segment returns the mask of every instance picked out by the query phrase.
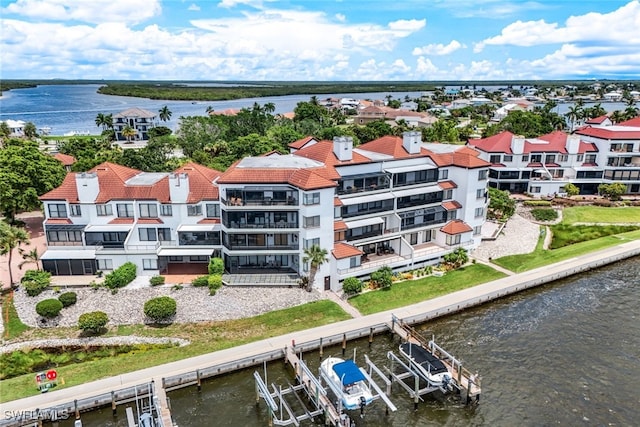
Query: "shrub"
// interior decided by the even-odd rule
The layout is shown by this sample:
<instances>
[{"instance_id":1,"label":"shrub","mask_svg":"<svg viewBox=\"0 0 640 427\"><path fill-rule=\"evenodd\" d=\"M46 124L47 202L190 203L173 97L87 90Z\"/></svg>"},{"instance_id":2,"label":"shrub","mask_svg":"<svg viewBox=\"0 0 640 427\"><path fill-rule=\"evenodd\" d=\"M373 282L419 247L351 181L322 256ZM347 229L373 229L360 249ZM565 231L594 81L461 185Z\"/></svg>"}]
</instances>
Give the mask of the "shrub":
<instances>
[{"instance_id":1,"label":"shrub","mask_svg":"<svg viewBox=\"0 0 640 427\"><path fill-rule=\"evenodd\" d=\"M40 316L48 318L52 318L58 316L64 305L57 299L46 299L39 302L35 307L36 311Z\"/></svg>"},{"instance_id":2,"label":"shrub","mask_svg":"<svg viewBox=\"0 0 640 427\"><path fill-rule=\"evenodd\" d=\"M154 298L147 301L144 305L144 314L148 317L155 321L165 320L175 315L177 308L176 302L173 298L166 296L162 296L160 297Z\"/></svg>"},{"instance_id":3,"label":"shrub","mask_svg":"<svg viewBox=\"0 0 640 427\"><path fill-rule=\"evenodd\" d=\"M566 192L568 196L575 196L579 195L580 190L579 189L577 186L571 183L569 183L564 186L564 192Z\"/></svg>"},{"instance_id":4,"label":"shrub","mask_svg":"<svg viewBox=\"0 0 640 427\"><path fill-rule=\"evenodd\" d=\"M208 280L209 276L201 276L199 277L198 277L192 281L192 285L195 287L201 287L208 286Z\"/></svg>"},{"instance_id":5,"label":"shrub","mask_svg":"<svg viewBox=\"0 0 640 427\"><path fill-rule=\"evenodd\" d=\"M385 266L379 269L371 274L370 285L376 288L381 288L386 290L391 288L392 284L392 279L393 275L391 267Z\"/></svg>"},{"instance_id":6,"label":"shrub","mask_svg":"<svg viewBox=\"0 0 640 427\"><path fill-rule=\"evenodd\" d=\"M165 282L165 277L158 275L151 277L150 282L151 286L156 286L163 285Z\"/></svg>"},{"instance_id":7,"label":"shrub","mask_svg":"<svg viewBox=\"0 0 640 427\"><path fill-rule=\"evenodd\" d=\"M527 200L522 203L526 206L538 207L542 207L543 206L548 207L552 205L552 202L547 200Z\"/></svg>"},{"instance_id":8,"label":"shrub","mask_svg":"<svg viewBox=\"0 0 640 427\"><path fill-rule=\"evenodd\" d=\"M105 286L111 289L121 288L125 286L131 282L136 278L136 265L131 262L127 262L110 273L105 276L104 285Z\"/></svg>"},{"instance_id":9,"label":"shrub","mask_svg":"<svg viewBox=\"0 0 640 427\"><path fill-rule=\"evenodd\" d=\"M222 259L220 258L211 258L208 266L208 270L209 274L216 275L222 275L224 272L224 263Z\"/></svg>"},{"instance_id":10,"label":"shrub","mask_svg":"<svg viewBox=\"0 0 640 427\"><path fill-rule=\"evenodd\" d=\"M43 292L50 284L50 279L51 275L49 272L34 270L27 270L25 274L21 280L21 282L25 288L26 293L30 296L36 296Z\"/></svg>"},{"instance_id":11,"label":"shrub","mask_svg":"<svg viewBox=\"0 0 640 427\"><path fill-rule=\"evenodd\" d=\"M58 300L62 303L63 307L68 307L76 303L77 301L77 294L74 292L65 292L58 297Z\"/></svg>"},{"instance_id":12,"label":"shrub","mask_svg":"<svg viewBox=\"0 0 640 427\"><path fill-rule=\"evenodd\" d=\"M78 327L82 330L88 332L95 333L99 333L105 326L108 322L108 318L107 314L101 311L97 311L93 312L90 312L80 315L78 322Z\"/></svg>"},{"instance_id":13,"label":"shrub","mask_svg":"<svg viewBox=\"0 0 640 427\"><path fill-rule=\"evenodd\" d=\"M210 293L210 295L215 295L217 291L217 290L221 288L223 284L221 275L211 274L208 278L208 285Z\"/></svg>"},{"instance_id":14,"label":"shrub","mask_svg":"<svg viewBox=\"0 0 640 427\"><path fill-rule=\"evenodd\" d=\"M558 215L557 211L553 209L532 209L531 212L532 216L538 221L552 221L556 219L557 219Z\"/></svg>"},{"instance_id":15,"label":"shrub","mask_svg":"<svg viewBox=\"0 0 640 427\"><path fill-rule=\"evenodd\" d=\"M363 283L360 279L353 277L349 277L344 279L342 288L344 293L350 295L360 293L363 287Z\"/></svg>"}]
</instances>

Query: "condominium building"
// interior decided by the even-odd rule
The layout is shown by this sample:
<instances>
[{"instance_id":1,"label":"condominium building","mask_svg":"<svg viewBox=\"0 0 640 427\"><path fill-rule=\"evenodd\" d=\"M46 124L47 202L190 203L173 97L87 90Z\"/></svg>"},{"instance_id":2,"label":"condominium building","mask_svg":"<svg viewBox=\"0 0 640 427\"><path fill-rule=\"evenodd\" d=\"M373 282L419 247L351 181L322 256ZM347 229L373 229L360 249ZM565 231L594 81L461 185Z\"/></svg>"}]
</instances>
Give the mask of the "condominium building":
<instances>
[{"instance_id":1,"label":"condominium building","mask_svg":"<svg viewBox=\"0 0 640 427\"><path fill-rule=\"evenodd\" d=\"M284 155L275 153L241 159L223 173L195 164L188 164L171 173L145 173L107 162L85 173L70 173L60 187L42 196L48 249L42 256L43 267L54 274L93 274L98 270L109 271L130 260L138 266L138 274L163 274L190 268L193 272L205 273L210 256L222 257L228 274L248 274L265 272L307 275L310 267L305 261L305 250L315 245L328 251L328 260L320 266L314 287L324 289L339 289L344 278L352 276L364 278L384 265L400 271L439 262L443 256L459 247L473 249L479 244L487 207L486 188L489 163L481 159L478 151L463 146L421 143L419 132L407 132L401 137L387 136L356 147L350 138L342 137L327 141L310 138L292 144L292 153Z\"/></svg>"},{"instance_id":2,"label":"condominium building","mask_svg":"<svg viewBox=\"0 0 640 427\"><path fill-rule=\"evenodd\" d=\"M615 125L608 120L598 120L577 130L572 134L557 131L534 138L525 138L506 131L487 138L469 141L468 145L481 153L480 157L491 164L489 174L489 186L515 193L526 193L545 197L563 193L565 184L571 183L577 186L582 194L597 194L599 185L603 183L623 182L626 186L628 194L640 194L640 119L635 119Z\"/></svg>"},{"instance_id":3,"label":"condominium building","mask_svg":"<svg viewBox=\"0 0 640 427\"><path fill-rule=\"evenodd\" d=\"M157 114L144 109L135 107L136 108L130 108L113 115L113 125L116 141L144 141L148 140L148 131L152 128L156 126L157 118ZM134 136L128 138L123 132L127 127L132 128L135 132Z\"/></svg>"}]
</instances>

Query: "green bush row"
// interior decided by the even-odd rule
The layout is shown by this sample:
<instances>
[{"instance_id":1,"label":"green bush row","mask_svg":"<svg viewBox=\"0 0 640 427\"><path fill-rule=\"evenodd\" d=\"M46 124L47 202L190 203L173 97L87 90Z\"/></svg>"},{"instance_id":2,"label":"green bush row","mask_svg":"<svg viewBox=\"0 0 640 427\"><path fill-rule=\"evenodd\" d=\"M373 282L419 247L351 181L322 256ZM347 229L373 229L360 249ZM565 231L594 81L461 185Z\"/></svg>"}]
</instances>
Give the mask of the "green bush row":
<instances>
[{"instance_id":1,"label":"green bush row","mask_svg":"<svg viewBox=\"0 0 640 427\"><path fill-rule=\"evenodd\" d=\"M553 202L546 200L527 200L523 202L524 206L539 206L537 207L544 206L551 206Z\"/></svg>"},{"instance_id":2,"label":"green bush row","mask_svg":"<svg viewBox=\"0 0 640 427\"><path fill-rule=\"evenodd\" d=\"M136 265L131 262L127 262L110 273L105 277L104 284L107 288L114 289L120 288L125 286L133 281L136 277Z\"/></svg>"},{"instance_id":3,"label":"green bush row","mask_svg":"<svg viewBox=\"0 0 640 427\"><path fill-rule=\"evenodd\" d=\"M538 221L552 221L558 218L558 214L556 210L552 209L532 209L531 212L532 216Z\"/></svg>"}]
</instances>

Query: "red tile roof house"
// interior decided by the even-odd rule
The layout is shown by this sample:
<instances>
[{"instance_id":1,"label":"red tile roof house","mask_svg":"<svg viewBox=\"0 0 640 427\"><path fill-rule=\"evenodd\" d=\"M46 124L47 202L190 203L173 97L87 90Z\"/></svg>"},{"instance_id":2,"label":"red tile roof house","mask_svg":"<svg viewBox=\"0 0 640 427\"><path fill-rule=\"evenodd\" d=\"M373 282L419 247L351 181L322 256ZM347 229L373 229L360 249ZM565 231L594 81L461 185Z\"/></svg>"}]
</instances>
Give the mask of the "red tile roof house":
<instances>
[{"instance_id":1,"label":"red tile roof house","mask_svg":"<svg viewBox=\"0 0 640 427\"><path fill-rule=\"evenodd\" d=\"M597 194L597 187L603 183L620 182L626 184L626 193L632 195L640 195L640 119L634 119L615 125L604 116L570 134L559 131L533 138L524 138L506 131L487 138L469 141L468 146L473 147L481 153L480 157L491 163L488 185L515 193L529 193L535 196L550 196L556 193L561 194L565 185L571 183L577 186L582 194Z\"/></svg>"},{"instance_id":2,"label":"red tile roof house","mask_svg":"<svg viewBox=\"0 0 640 427\"><path fill-rule=\"evenodd\" d=\"M316 244L328 251L328 261L320 266L314 285L316 289L340 290L342 279L353 276L365 278L384 265L400 271L438 263L444 255L461 246L471 250L479 244L487 206L486 191L489 163L481 159L478 151L464 146L422 143L419 132L407 132L402 137L388 136L355 147L349 137L337 137L333 141L309 139L293 143L292 154L243 158L223 173L192 163L173 172L146 173L106 162L85 173L69 173L60 187L42 196L46 218L44 224L49 249L42 256L44 269L58 275L93 274L98 270L107 272L130 260L138 266L138 274L163 274L186 266L201 267L203 272L210 257L222 257L228 274L274 273L301 276L308 275L309 265L304 262L304 250Z\"/></svg>"}]
</instances>

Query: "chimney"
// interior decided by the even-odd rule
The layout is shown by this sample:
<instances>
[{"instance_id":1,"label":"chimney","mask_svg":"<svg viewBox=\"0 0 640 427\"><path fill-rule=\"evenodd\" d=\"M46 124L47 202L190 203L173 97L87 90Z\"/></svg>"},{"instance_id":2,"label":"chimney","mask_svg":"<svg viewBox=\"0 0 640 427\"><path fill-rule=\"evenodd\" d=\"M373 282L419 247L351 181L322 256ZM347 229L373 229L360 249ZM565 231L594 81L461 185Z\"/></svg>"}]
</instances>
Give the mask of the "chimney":
<instances>
[{"instance_id":1,"label":"chimney","mask_svg":"<svg viewBox=\"0 0 640 427\"><path fill-rule=\"evenodd\" d=\"M90 203L95 201L99 193L99 182L97 174L94 172L84 172L76 174L76 183L78 198L81 203Z\"/></svg>"},{"instance_id":2,"label":"chimney","mask_svg":"<svg viewBox=\"0 0 640 427\"><path fill-rule=\"evenodd\" d=\"M186 203L189 193L189 184L188 175L185 173L173 173L169 175L169 181L170 199L172 203Z\"/></svg>"},{"instance_id":3,"label":"chimney","mask_svg":"<svg viewBox=\"0 0 640 427\"><path fill-rule=\"evenodd\" d=\"M341 161L348 161L352 160L353 143L353 139L350 137L346 137L334 137L333 142L333 151L337 158Z\"/></svg>"},{"instance_id":4,"label":"chimney","mask_svg":"<svg viewBox=\"0 0 640 427\"><path fill-rule=\"evenodd\" d=\"M566 147L566 149L569 154L577 154L579 150L580 140L580 135L571 134L567 136Z\"/></svg>"},{"instance_id":5,"label":"chimney","mask_svg":"<svg viewBox=\"0 0 640 427\"><path fill-rule=\"evenodd\" d=\"M512 138L511 145L511 150L513 154L523 154L525 138L522 136L518 135L514 135Z\"/></svg>"},{"instance_id":6,"label":"chimney","mask_svg":"<svg viewBox=\"0 0 640 427\"><path fill-rule=\"evenodd\" d=\"M422 136L421 132L415 131L411 131L409 132L404 132L403 135L403 142L402 140L403 148L410 154L419 154L421 151L421 146L422 142L421 137Z\"/></svg>"}]
</instances>

